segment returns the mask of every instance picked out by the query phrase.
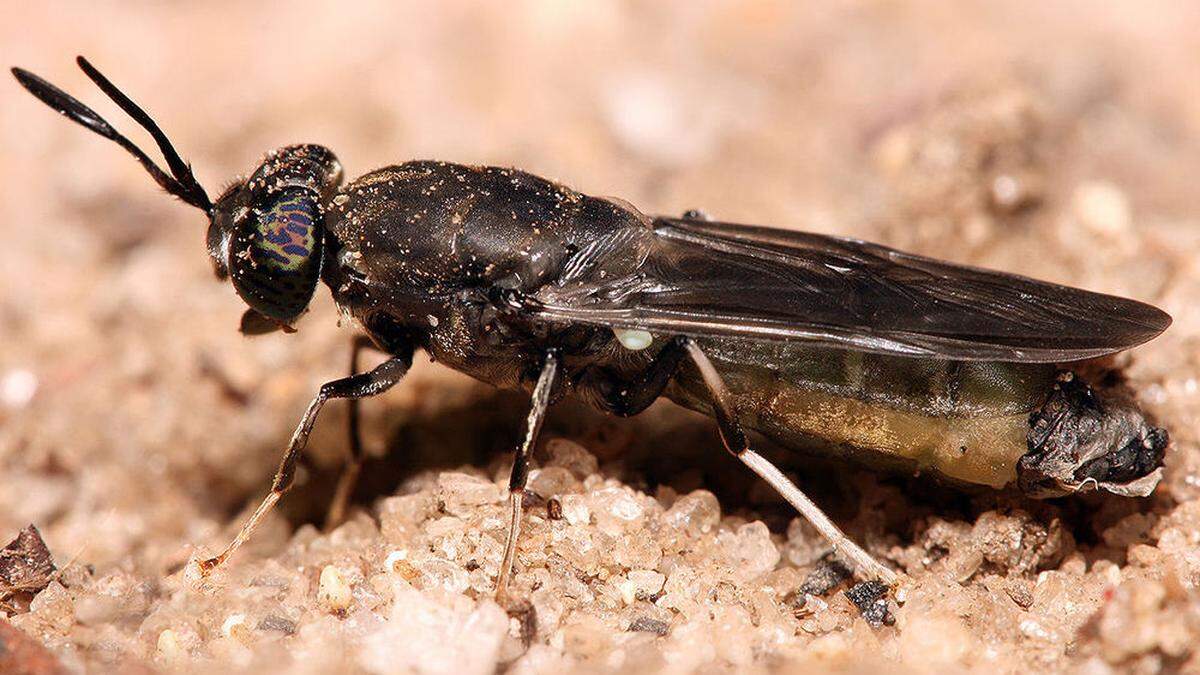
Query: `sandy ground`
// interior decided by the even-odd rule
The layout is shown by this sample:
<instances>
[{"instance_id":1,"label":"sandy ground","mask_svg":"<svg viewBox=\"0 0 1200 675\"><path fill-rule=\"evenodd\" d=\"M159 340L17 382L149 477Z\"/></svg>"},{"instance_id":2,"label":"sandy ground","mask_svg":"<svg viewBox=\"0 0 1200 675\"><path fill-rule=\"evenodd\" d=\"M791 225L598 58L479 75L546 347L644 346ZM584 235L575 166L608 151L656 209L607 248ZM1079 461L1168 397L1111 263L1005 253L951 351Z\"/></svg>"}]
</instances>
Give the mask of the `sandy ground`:
<instances>
[{"instance_id":1,"label":"sandy ground","mask_svg":"<svg viewBox=\"0 0 1200 675\"><path fill-rule=\"evenodd\" d=\"M278 3L58 5L36 10L9 2L0 25L0 62L36 70L130 128L72 66L73 55L85 53L161 121L211 193L279 144L316 140L336 149L351 175L413 157L520 166L596 194L621 196L651 213L701 208L718 218L859 236L930 254L1144 299L1169 310L1177 322L1164 338L1119 359L1144 406L1173 434L1165 481L1148 500L1088 499L1042 503L792 459L793 474L857 540L911 576L893 626L870 628L839 590L804 602L803 583L824 552L820 539L722 453L708 421L661 403L636 420L614 421L566 404L552 414L533 488L562 502L563 519L551 520L545 503L532 503L515 586L533 610L510 617L489 599L503 535L502 481L525 403L423 362L402 386L364 407L371 460L352 521L328 535L318 529L344 447L344 408L331 405L315 432L300 485L234 563L205 588L192 587L180 572L197 548L216 550L263 490L294 423L319 383L344 374L350 338L323 292L296 335L243 339L235 330L242 306L229 287L212 282L199 213L163 197L120 150L57 119L10 82L0 90L0 544L31 523L40 528L62 574L31 598L14 598L12 623L71 671L239 670L309 672L465 672L841 670L1155 672L1200 669L1200 351L1200 266L1195 181L1200 172L1200 8L1191 3L566 3L552 2L399 4L361 1L351 9Z\"/></svg>"}]
</instances>

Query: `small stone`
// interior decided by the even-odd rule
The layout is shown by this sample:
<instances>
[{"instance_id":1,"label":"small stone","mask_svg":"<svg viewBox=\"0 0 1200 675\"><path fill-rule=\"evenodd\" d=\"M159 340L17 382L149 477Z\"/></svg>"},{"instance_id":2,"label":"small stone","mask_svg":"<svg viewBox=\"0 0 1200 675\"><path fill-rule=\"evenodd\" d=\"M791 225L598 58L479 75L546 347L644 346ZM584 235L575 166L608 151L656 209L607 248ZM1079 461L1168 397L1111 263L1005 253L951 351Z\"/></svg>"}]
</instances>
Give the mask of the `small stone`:
<instances>
[{"instance_id":1,"label":"small stone","mask_svg":"<svg viewBox=\"0 0 1200 675\"><path fill-rule=\"evenodd\" d=\"M568 624L562 628L564 648L585 658L598 658L612 652L614 647L614 634L599 616L582 613L572 616Z\"/></svg>"},{"instance_id":2,"label":"small stone","mask_svg":"<svg viewBox=\"0 0 1200 675\"><path fill-rule=\"evenodd\" d=\"M654 537L627 534L614 537L614 545L608 549L613 561L623 567L633 569L652 569L658 567L662 557L663 551L660 543Z\"/></svg>"},{"instance_id":3,"label":"small stone","mask_svg":"<svg viewBox=\"0 0 1200 675\"><path fill-rule=\"evenodd\" d=\"M551 498L570 493L578 492L580 483L570 469L560 466L546 466L532 471L530 476L528 489L533 492Z\"/></svg>"},{"instance_id":4,"label":"small stone","mask_svg":"<svg viewBox=\"0 0 1200 675\"><path fill-rule=\"evenodd\" d=\"M591 511L588 507L582 495L564 495L561 499L563 517L570 525L586 525L590 523L591 515Z\"/></svg>"},{"instance_id":5,"label":"small stone","mask_svg":"<svg viewBox=\"0 0 1200 675\"><path fill-rule=\"evenodd\" d=\"M207 557L201 551L197 551L185 564L181 574L182 580L187 587L193 590L202 590L205 586L208 579L212 571L204 569L203 562Z\"/></svg>"},{"instance_id":6,"label":"small stone","mask_svg":"<svg viewBox=\"0 0 1200 675\"><path fill-rule=\"evenodd\" d=\"M477 476L464 473L446 473L439 475L437 483L437 496L446 512L458 516L468 516L484 505L496 503L502 499L501 489L495 483Z\"/></svg>"},{"instance_id":7,"label":"small stone","mask_svg":"<svg viewBox=\"0 0 1200 675\"><path fill-rule=\"evenodd\" d=\"M661 591L665 583L666 577L658 572L653 570L642 569L630 571L627 576L629 580L634 586L638 599L648 599L657 594Z\"/></svg>"},{"instance_id":8,"label":"small stone","mask_svg":"<svg viewBox=\"0 0 1200 675\"><path fill-rule=\"evenodd\" d=\"M699 574L694 568L681 564L675 566L670 572L664 585L663 594L655 604L666 609L673 609L686 616L704 612L703 606L700 602L702 594L706 586Z\"/></svg>"},{"instance_id":9,"label":"small stone","mask_svg":"<svg viewBox=\"0 0 1200 675\"><path fill-rule=\"evenodd\" d=\"M542 508L546 505L547 501L546 497L536 491L527 488L520 493L521 503L523 511L528 511Z\"/></svg>"},{"instance_id":10,"label":"small stone","mask_svg":"<svg viewBox=\"0 0 1200 675\"><path fill-rule=\"evenodd\" d=\"M791 564L801 568L818 566L829 554L829 547L827 541L805 518L797 517L791 519L786 532L786 541L783 548L783 553Z\"/></svg>"},{"instance_id":11,"label":"small stone","mask_svg":"<svg viewBox=\"0 0 1200 675\"><path fill-rule=\"evenodd\" d=\"M852 572L845 564L831 556L825 556L817 564L810 574L806 577L799 590L802 595L824 596L845 580L851 577Z\"/></svg>"},{"instance_id":12,"label":"small stone","mask_svg":"<svg viewBox=\"0 0 1200 675\"><path fill-rule=\"evenodd\" d=\"M664 621L644 616L639 616L632 621L627 629L627 632L647 632L656 634L660 636L666 636L670 631L670 625Z\"/></svg>"},{"instance_id":13,"label":"small stone","mask_svg":"<svg viewBox=\"0 0 1200 675\"><path fill-rule=\"evenodd\" d=\"M760 520L740 526L735 532L722 532L718 537L718 543L724 551L737 578L748 581L759 577L773 569L780 559L781 554L771 539L769 529Z\"/></svg>"},{"instance_id":14,"label":"small stone","mask_svg":"<svg viewBox=\"0 0 1200 675\"><path fill-rule=\"evenodd\" d=\"M69 592L57 581L52 581L32 599L29 605L29 610L47 629L64 634L74 626L75 622L74 602Z\"/></svg>"},{"instance_id":15,"label":"small stone","mask_svg":"<svg viewBox=\"0 0 1200 675\"><path fill-rule=\"evenodd\" d=\"M0 599L13 592L20 591L34 593L46 587L56 569L49 551L37 528L31 524L24 529L0 551Z\"/></svg>"},{"instance_id":16,"label":"small stone","mask_svg":"<svg viewBox=\"0 0 1200 675\"><path fill-rule=\"evenodd\" d=\"M436 511L436 501L430 491L423 491L418 493L387 498L379 502L379 512L380 530L384 538L396 545L404 545L419 531L421 524Z\"/></svg>"},{"instance_id":17,"label":"small stone","mask_svg":"<svg viewBox=\"0 0 1200 675\"><path fill-rule=\"evenodd\" d=\"M568 469L580 480L592 475L598 471L598 459L581 445L566 439L555 438L548 441L545 447L549 458L545 465L547 467L562 467Z\"/></svg>"},{"instance_id":18,"label":"small stone","mask_svg":"<svg viewBox=\"0 0 1200 675\"><path fill-rule=\"evenodd\" d=\"M980 652L977 641L961 619L940 608L931 608L930 611L907 616L903 628L897 635L897 650L902 662L922 665L927 672L951 672L962 669L961 662L965 655Z\"/></svg>"},{"instance_id":19,"label":"small stone","mask_svg":"<svg viewBox=\"0 0 1200 675\"><path fill-rule=\"evenodd\" d=\"M895 621L888 607L888 587L881 582L872 580L857 584L846 591L845 595L858 609L865 620L873 627L878 628L884 625L892 625Z\"/></svg>"},{"instance_id":20,"label":"small stone","mask_svg":"<svg viewBox=\"0 0 1200 675\"><path fill-rule=\"evenodd\" d=\"M407 550L394 550L389 553L385 559L384 566L385 571L392 572L397 562L407 559L408 555Z\"/></svg>"},{"instance_id":21,"label":"small stone","mask_svg":"<svg viewBox=\"0 0 1200 675\"><path fill-rule=\"evenodd\" d=\"M335 565L326 565L320 574L317 595L318 601L330 611L340 615L345 613L352 601L352 591L351 587L340 570Z\"/></svg>"},{"instance_id":22,"label":"small stone","mask_svg":"<svg viewBox=\"0 0 1200 675\"><path fill-rule=\"evenodd\" d=\"M1023 609L1027 609L1033 605L1034 601L1034 597L1032 591L1032 583L1025 579L1011 579L1005 583L1003 589L1012 601Z\"/></svg>"},{"instance_id":23,"label":"small stone","mask_svg":"<svg viewBox=\"0 0 1200 675\"><path fill-rule=\"evenodd\" d=\"M510 617L490 599L474 602L462 596L437 596L415 589L406 582L395 578L392 590L393 601L389 609L382 611L383 619L378 628L358 641L353 654L361 670L372 673L389 673L400 672L485 674L495 672L500 649L509 633Z\"/></svg>"},{"instance_id":24,"label":"small stone","mask_svg":"<svg viewBox=\"0 0 1200 675\"><path fill-rule=\"evenodd\" d=\"M1051 633L1044 628L1038 621L1031 619L1025 619L1020 622L1018 626L1019 630L1025 637L1036 640L1049 641L1052 637Z\"/></svg>"},{"instance_id":25,"label":"small stone","mask_svg":"<svg viewBox=\"0 0 1200 675\"><path fill-rule=\"evenodd\" d=\"M564 519L562 502L557 498L552 498L547 501L547 516L549 520L555 521Z\"/></svg>"},{"instance_id":26,"label":"small stone","mask_svg":"<svg viewBox=\"0 0 1200 675\"><path fill-rule=\"evenodd\" d=\"M665 515L666 522L676 528L688 531L694 534L702 534L710 532L720 521L721 514L719 502L713 494L705 490L696 490L677 499Z\"/></svg>"},{"instance_id":27,"label":"small stone","mask_svg":"<svg viewBox=\"0 0 1200 675\"><path fill-rule=\"evenodd\" d=\"M276 615L268 615L261 620L256 627L258 630L279 632L288 635L292 635L296 633L297 626L295 622L283 617Z\"/></svg>"},{"instance_id":28,"label":"small stone","mask_svg":"<svg viewBox=\"0 0 1200 675\"><path fill-rule=\"evenodd\" d=\"M1146 544L1150 539L1150 533L1159 518L1153 514L1143 513L1134 513L1122 519L1112 526L1104 530L1102 536L1105 543L1114 548L1121 548L1126 549L1136 544Z\"/></svg>"},{"instance_id":29,"label":"small stone","mask_svg":"<svg viewBox=\"0 0 1200 675\"><path fill-rule=\"evenodd\" d=\"M1162 551L1156 547L1144 544L1138 544L1131 547L1128 552L1128 560L1130 565L1145 568L1149 568L1161 561L1164 556Z\"/></svg>"},{"instance_id":30,"label":"small stone","mask_svg":"<svg viewBox=\"0 0 1200 675\"><path fill-rule=\"evenodd\" d=\"M627 606L638 600L647 601L658 594L662 589L666 580L665 576L652 570L632 570L627 574L625 579L618 581L616 585L621 594L622 599Z\"/></svg>"},{"instance_id":31,"label":"small stone","mask_svg":"<svg viewBox=\"0 0 1200 675\"><path fill-rule=\"evenodd\" d=\"M251 634L245 614L231 614L222 624L221 631L224 636L238 640L239 642L246 643L250 641Z\"/></svg>"},{"instance_id":32,"label":"small stone","mask_svg":"<svg viewBox=\"0 0 1200 675\"><path fill-rule=\"evenodd\" d=\"M589 502L597 527L607 534L614 536L627 536L627 530L639 528L646 511L627 488L611 487L595 491L589 497Z\"/></svg>"},{"instance_id":33,"label":"small stone","mask_svg":"<svg viewBox=\"0 0 1200 675\"><path fill-rule=\"evenodd\" d=\"M408 552L405 550L397 550L389 553L385 560L384 567L385 571L396 574L408 581L412 581L421 575L420 571L408 560Z\"/></svg>"},{"instance_id":34,"label":"small stone","mask_svg":"<svg viewBox=\"0 0 1200 675\"><path fill-rule=\"evenodd\" d=\"M1175 527L1169 527L1161 530L1158 537L1158 548L1164 553L1174 553L1183 554L1187 552L1194 544L1190 535L1181 528Z\"/></svg>"},{"instance_id":35,"label":"small stone","mask_svg":"<svg viewBox=\"0 0 1200 675\"><path fill-rule=\"evenodd\" d=\"M160 632L156 642L156 654L157 658L167 664L172 664L181 663L186 654L175 631L171 629L166 629Z\"/></svg>"},{"instance_id":36,"label":"small stone","mask_svg":"<svg viewBox=\"0 0 1200 675\"><path fill-rule=\"evenodd\" d=\"M421 574L421 581L419 585L425 588L438 587L450 593L463 593L470 585L469 573L454 561L442 558L429 558L418 562L414 566Z\"/></svg>"}]
</instances>

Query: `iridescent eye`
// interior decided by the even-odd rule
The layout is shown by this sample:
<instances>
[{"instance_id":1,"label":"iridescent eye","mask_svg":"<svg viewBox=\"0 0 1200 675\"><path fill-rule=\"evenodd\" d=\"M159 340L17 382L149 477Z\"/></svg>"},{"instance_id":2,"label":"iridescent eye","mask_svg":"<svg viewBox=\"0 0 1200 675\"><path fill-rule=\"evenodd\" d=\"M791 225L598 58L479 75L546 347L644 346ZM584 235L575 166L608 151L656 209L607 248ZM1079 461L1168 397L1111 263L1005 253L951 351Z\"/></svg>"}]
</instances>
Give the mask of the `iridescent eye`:
<instances>
[{"instance_id":1,"label":"iridescent eye","mask_svg":"<svg viewBox=\"0 0 1200 675\"><path fill-rule=\"evenodd\" d=\"M304 187L289 187L266 198L252 208L237 226L230 257L231 274L236 290L250 307L267 317L286 324L297 318L306 308L315 290L321 271L323 235L323 212L312 191Z\"/></svg>"}]
</instances>

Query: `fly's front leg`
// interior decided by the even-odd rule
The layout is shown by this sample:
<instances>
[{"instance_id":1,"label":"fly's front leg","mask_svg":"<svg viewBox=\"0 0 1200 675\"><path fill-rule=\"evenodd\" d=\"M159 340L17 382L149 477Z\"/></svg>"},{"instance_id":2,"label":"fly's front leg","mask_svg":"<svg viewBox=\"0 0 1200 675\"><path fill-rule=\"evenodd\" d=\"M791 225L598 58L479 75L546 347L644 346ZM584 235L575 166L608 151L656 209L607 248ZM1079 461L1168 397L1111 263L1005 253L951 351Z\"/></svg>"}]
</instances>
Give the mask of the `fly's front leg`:
<instances>
[{"instance_id":1,"label":"fly's front leg","mask_svg":"<svg viewBox=\"0 0 1200 675\"><path fill-rule=\"evenodd\" d=\"M311 402L293 434L275 475L270 491L233 539L220 554L215 557L199 562L201 576L206 576L223 563L246 541L261 521L270 511L282 496L293 484L296 464L305 446L319 412L327 400L334 398L348 398L353 399L373 396L387 390L401 380L411 366L412 350L408 349L405 354L392 357L369 372L332 381L324 384Z\"/></svg>"},{"instance_id":2,"label":"fly's front leg","mask_svg":"<svg viewBox=\"0 0 1200 675\"><path fill-rule=\"evenodd\" d=\"M361 398L355 397L348 400L347 426L348 436L348 456L338 483L326 517L325 529L330 530L342 523L359 476L365 455L360 426L360 414ZM367 336L357 335L352 344L349 371L351 375L359 372L359 355L365 349L376 347Z\"/></svg>"},{"instance_id":3,"label":"fly's front leg","mask_svg":"<svg viewBox=\"0 0 1200 675\"><path fill-rule=\"evenodd\" d=\"M899 579L896 573L877 561L849 538L791 481L774 465L751 449L737 416L731 396L720 375L702 350L689 339L685 345L689 355L697 367L711 396L711 402L723 442L726 448L748 467L766 481L809 521L831 544L835 552L848 560L861 575L881 581L889 586L895 586Z\"/></svg>"},{"instance_id":4,"label":"fly's front leg","mask_svg":"<svg viewBox=\"0 0 1200 675\"><path fill-rule=\"evenodd\" d=\"M503 604L511 574L521 524L523 497L528 477L530 457L535 446L551 400L551 395L558 370L558 355L552 351L546 354L538 379L533 391L530 411L527 418L524 440L515 455L509 483L510 499L510 521L505 544L504 554L498 574L496 589L496 599Z\"/></svg>"}]
</instances>

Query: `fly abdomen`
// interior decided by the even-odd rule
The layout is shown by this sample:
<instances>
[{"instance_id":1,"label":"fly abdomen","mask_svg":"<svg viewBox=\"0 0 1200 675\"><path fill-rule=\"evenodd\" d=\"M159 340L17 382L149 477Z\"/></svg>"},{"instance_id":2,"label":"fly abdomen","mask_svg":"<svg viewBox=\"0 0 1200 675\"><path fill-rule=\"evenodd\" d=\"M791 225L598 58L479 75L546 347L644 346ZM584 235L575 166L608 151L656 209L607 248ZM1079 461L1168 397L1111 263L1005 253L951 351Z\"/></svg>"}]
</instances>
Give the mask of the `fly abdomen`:
<instances>
[{"instance_id":1,"label":"fly abdomen","mask_svg":"<svg viewBox=\"0 0 1200 675\"><path fill-rule=\"evenodd\" d=\"M1015 481L1017 463L1026 452L1030 415L1046 398L1053 385L1055 370L1051 365L917 359L793 345L701 340L733 393L742 423L786 446L850 456L866 464L905 471L933 472L960 482L1000 487ZM681 404L707 413L699 377L685 370L667 394Z\"/></svg>"}]
</instances>

